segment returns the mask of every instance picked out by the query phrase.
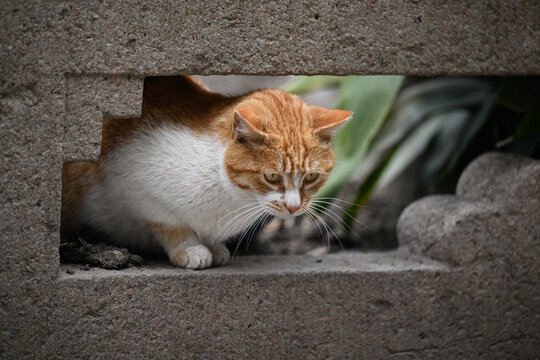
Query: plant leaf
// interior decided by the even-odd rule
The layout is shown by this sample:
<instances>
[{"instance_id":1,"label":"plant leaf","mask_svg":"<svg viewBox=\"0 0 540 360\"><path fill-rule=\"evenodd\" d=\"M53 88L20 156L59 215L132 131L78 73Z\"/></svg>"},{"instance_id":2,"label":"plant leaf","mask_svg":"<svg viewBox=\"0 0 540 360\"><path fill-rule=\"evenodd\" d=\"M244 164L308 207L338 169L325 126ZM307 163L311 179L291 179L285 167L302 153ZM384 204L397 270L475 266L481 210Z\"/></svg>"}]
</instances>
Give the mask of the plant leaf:
<instances>
[{"instance_id":1,"label":"plant leaf","mask_svg":"<svg viewBox=\"0 0 540 360\"><path fill-rule=\"evenodd\" d=\"M469 112L465 110L456 110L458 111L446 112L430 117L420 124L418 128L403 141L399 146L393 157L389 161L377 185L377 190L382 189L396 178L415 160L421 155L435 137L440 133L448 134L456 129L461 130L465 121L469 118ZM449 147L447 146L436 151L435 155L429 158L437 161L442 160L443 164L450 154L446 153ZM443 136L443 140L452 141L457 141L456 137ZM435 163L436 166L440 169L440 165ZM443 145L448 145L448 143L443 143ZM456 145L454 143L449 145Z\"/></svg>"},{"instance_id":2,"label":"plant leaf","mask_svg":"<svg viewBox=\"0 0 540 360\"><path fill-rule=\"evenodd\" d=\"M334 138L334 145L336 156L336 165L328 180L317 195L322 197L334 196L346 182L364 158L374 138L378 133L386 118L403 81L404 76L352 76L343 79L338 94L335 107L346 110L353 111L353 117L349 122Z\"/></svg>"}]
</instances>

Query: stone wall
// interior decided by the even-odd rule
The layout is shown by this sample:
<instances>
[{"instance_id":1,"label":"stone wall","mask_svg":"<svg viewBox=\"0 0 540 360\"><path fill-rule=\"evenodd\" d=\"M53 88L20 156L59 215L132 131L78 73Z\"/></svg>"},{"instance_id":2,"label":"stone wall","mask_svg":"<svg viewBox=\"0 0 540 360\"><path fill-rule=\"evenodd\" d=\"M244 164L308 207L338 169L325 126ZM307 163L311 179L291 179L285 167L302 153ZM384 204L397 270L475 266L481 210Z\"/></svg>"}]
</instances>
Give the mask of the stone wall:
<instances>
[{"instance_id":1,"label":"stone wall","mask_svg":"<svg viewBox=\"0 0 540 360\"><path fill-rule=\"evenodd\" d=\"M405 1L387 2L319 1L247 3L238 1L71 2L7 0L0 6L0 145L3 154L0 163L0 358L110 358L112 353L141 358L161 352L164 357L203 357L204 352L219 358L223 351L257 357L357 358L359 354L369 358L450 358L511 357L513 353L527 357L538 347L538 322L531 309L537 309L537 272L518 272L512 277L501 270L486 283L489 270L481 270L483 265L519 259L493 256L471 268L460 263L460 254L440 257L434 244L431 251L422 246L432 240L422 235L407 235L420 257L400 248L399 253L322 259L314 265L309 258L242 259L230 267L197 274L178 270L145 270L141 273L75 273L71 279L59 265L60 172L63 161L96 156L100 135L100 120L106 116L132 116L140 111L141 82L144 76L174 74L414 74L419 75L540 74L539 20L540 4L536 1ZM521 248L520 239L512 236L514 248ZM537 249L526 245L528 255ZM432 263L426 255L442 261Z\"/></svg>"}]
</instances>

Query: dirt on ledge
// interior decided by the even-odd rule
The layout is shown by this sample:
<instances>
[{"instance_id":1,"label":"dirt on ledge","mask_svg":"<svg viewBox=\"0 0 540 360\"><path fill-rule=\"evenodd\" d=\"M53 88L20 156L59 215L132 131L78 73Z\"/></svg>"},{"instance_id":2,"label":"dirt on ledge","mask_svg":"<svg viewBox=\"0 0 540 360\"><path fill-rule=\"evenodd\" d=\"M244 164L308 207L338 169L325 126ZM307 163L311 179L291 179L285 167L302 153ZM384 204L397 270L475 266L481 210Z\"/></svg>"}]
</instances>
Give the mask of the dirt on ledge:
<instances>
[{"instance_id":1,"label":"dirt on ledge","mask_svg":"<svg viewBox=\"0 0 540 360\"><path fill-rule=\"evenodd\" d=\"M120 269L142 265L142 258L138 255L132 254L126 249L113 246L101 243L95 244L89 243L79 238L79 240L67 243L60 244L60 258L62 263L67 263L87 265L107 269Z\"/></svg>"}]
</instances>

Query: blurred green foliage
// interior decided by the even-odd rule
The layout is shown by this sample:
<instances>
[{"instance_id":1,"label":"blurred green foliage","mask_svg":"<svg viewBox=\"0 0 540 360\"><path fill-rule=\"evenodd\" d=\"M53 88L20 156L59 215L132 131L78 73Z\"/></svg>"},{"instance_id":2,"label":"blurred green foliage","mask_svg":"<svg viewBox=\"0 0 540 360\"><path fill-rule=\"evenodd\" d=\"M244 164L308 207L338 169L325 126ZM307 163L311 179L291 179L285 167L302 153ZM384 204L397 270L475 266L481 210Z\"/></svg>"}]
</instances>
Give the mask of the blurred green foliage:
<instances>
[{"instance_id":1,"label":"blurred green foliage","mask_svg":"<svg viewBox=\"0 0 540 360\"><path fill-rule=\"evenodd\" d=\"M540 144L540 78L529 77L513 78L451 78L407 79L402 76L353 76L347 77L315 76L297 78L283 88L288 91L300 95L330 87L337 87L337 97L334 108L354 111L353 119L333 138L336 157L335 168L324 187L319 192L318 197L335 197L344 185L349 184L351 176L362 179L344 219L348 222L357 215L358 209L367 202L375 191L389 184L413 162L422 155L423 162L420 182L426 186L436 184L450 174L462 160L467 150L480 140L487 143L486 149L496 149L526 155L538 155Z\"/></svg>"}]
</instances>

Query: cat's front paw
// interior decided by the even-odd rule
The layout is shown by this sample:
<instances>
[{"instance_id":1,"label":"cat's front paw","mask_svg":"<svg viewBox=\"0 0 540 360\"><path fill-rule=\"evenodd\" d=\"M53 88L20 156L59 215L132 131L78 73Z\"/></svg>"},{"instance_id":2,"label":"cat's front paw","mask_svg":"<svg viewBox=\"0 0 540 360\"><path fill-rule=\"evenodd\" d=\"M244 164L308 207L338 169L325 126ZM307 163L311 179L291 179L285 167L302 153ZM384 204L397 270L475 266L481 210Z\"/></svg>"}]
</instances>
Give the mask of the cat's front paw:
<instances>
[{"instance_id":1,"label":"cat's front paw","mask_svg":"<svg viewBox=\"0 0 540 360\"><path fill-rule=\"evenodd\" d=\"M216 266L227 264L230 260L231 257L228 249L225 245L221 244L217 244L212 250L212 255L213 259L212 261L212 265L218 265Z\"/></svg>"},{"instance_id":2,"label":"cat's front paw","mask_svg":"<svg viewBox=\"0 0 540 360\"><path fill-rule=\"evenodd\" d=\"M174 255L170 257L170 260L174 265L190 269L202 269L209 268L212 264L212 253L205 246L201 245L197 245L183 249L179 249Z\"/></svg>"}]
</instances>

